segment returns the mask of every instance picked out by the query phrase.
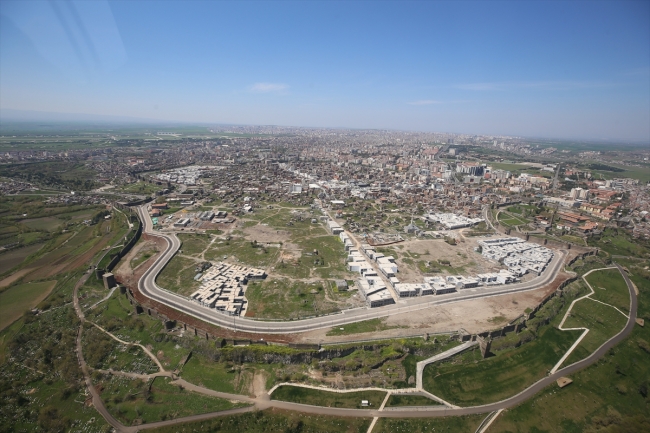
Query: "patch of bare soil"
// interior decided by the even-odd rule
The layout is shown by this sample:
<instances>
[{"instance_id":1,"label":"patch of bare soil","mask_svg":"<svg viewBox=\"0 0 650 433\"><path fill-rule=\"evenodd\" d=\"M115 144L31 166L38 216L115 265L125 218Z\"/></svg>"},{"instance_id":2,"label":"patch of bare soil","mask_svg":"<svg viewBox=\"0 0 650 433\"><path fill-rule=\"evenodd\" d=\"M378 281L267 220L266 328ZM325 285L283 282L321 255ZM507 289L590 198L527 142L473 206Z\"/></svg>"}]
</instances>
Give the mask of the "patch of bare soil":
<instances>
[{"instance_id":1,"label":"patch of bare soil","mask_svg":"<svg viewBox=\"0 0 650 433\"><path fill-rule=\"evenodd\" d=\"M523 313L526 308L534 308L546 297L555 291L561 283L571 276L561 272L556 279L548 285L537 290L485 298L471 300L450 304L434 306L422 310L409 312L392 316L386 318L386 325L401 327L392 329L383 330L380 336L376 333L356 334L331 337L325 336L329 328L300 334L301 341L312 343L316 342L349 341L375 337L390 338L419 334L441 332L452 332L463 329L470 333L477 333L502 327L506 322L514 319Z\"/></svg>"},{"instance_id":2,"label":"patch of bare soil","mask_svg":"<svg viewBox=\"0 0 650 433\"><path fill-rule=\"evenodd\" d=\"M34 270L36 268L31 267L30 268L26 268L18 271L14 273L0 281L0 288L6 287L10 285L14 282L26 275L30 272Z\"/></svg>"},{"instance_id":3,"label":"patch of bare soil","mask_svg":"<svg viewBox=\"0 0 650 433\"><path fill-rule=\"evenodd\" d=\"M252 394L256 397L260 397L266 393L266 376L264 372L259 370L255 372L255 374L252 383Z\"/></svg>"},{"instance_id":4,"label":"patch of bare soil","mask_svg":"<svg viewBox=\"0 0 650 433\"><path fill-rule=\"evenodd\" d=\"M302 249L298 245L288 242L282 244L281 257L279 258L283 261L288 262L300 259L302 255Z\"/></svg>"},{"instance_id":5,"label":"patch of bare soil","mask_svg":"<svg viewBox=\"0 0 650 433\"><path fill-rule=\"evenodd\" d=\"M418 267L418 261L429 262L431 268L440 270L441 274L449 274L472 275L497 271L503 267L496 262L488 260L474 250L478 245L478 240L483 238L461 238L457 245L449 245L441 239L420 239L407 241L390 247L385 247L389 256L394 250L399 271L398 277L401 282L412 283L421 282L424 273ZM449 261L450 265L440 265L439 260Z\"/></svg>"},{"instance_id":6,"label":"patch of bare soil","mask_svg":"<svg viewBox=\"0 0 650 433\"><path fill-rule=\"evenodd\" d=\"M254 226L244 228L243 231L246 235L247 239L252 241L254 240L261 243L274 243L285 242L289 240L291 235L287 230L278 230L262 224L259 224Z\"/></svg>"},{"instance_id":7,"label":"patch of bare soil","mask_svg":"<svg viewBox=\"0 0 650 433\"><path fill-rule=\"evenodd\" d=\"M139 258L144 254L151 253L151 256L155 256L159 249L156 241L152 240L146 240L136 243L136 244L127 255L120 260L119 265L115 273L127 273L133 271L131 264L132 261ZM145 264L148 261L146 261L135 267L138 268Z\"/></svg>"}]
</instances>

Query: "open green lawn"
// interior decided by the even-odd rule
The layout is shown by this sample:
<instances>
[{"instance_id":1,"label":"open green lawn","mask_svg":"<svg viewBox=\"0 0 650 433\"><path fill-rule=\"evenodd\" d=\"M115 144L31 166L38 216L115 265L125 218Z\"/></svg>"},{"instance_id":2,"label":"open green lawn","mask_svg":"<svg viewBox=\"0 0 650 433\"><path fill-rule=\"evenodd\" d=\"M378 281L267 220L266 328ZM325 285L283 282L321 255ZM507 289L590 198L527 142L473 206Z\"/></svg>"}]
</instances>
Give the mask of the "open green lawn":
<instances>
[{"instance_id":1,"label":"open green lawn","mask_svg":"<svg viewBox=\"0 0 650 433\"><path fill-rule=\"evenodd\" d=\"M215 418L209 420L184 424L185 431L232 433L281 433L285 432L308 433L353 433L366 432L371 422L371 418L336 417L308 414L303 414L296 412L284 411L276 409L267 410ZM175 433L179 432L179 425L155 429L150 431L160 433Z\"/></svg>"},{"instance_id":2,"label":"open green lawn","mask_svg":"<svg viewBox=\"0 0 650 433\"><path fill-rule=\"evenodd\" d=\"M182 257L177 253L167 264L160 274L157 277L156 282L162 287L168 290L187 296L188 296L200 287L200 282L193 280L196 273L196 267L197 263L189 259Z\"/></svg>"},{"instance_id":3,"label":"open green lawn","mask_svg":"<svg viewBox=\"0 0 650 433\"><path fill-rule=\"evenodd\" d=\"M602 302L615 306L625 313L629 313L630 300L628 288L618 269L612 269L608 270L602 270L593 272L586 277L587 280L595 292L591 297Z\"/></svg>"},{"instance_id":4,"label":"open green lawn","mask_svg":"<svg viewBox=\"0 0 650 433\"><path fill-rule=\"evenodd\" d=\"M519 433L538 432L559 432L576 433L589 431L602 432L650 432L650 412L648 412L650 380L650 327L635 326L631 334L621 343L612 349L596 363L570 376L575 382L561 389L554 384L549 386L532 398L518 406L503 412L490 427L490 431ZM638 316L650 320L650 281L634 272L632 279L640 290ZM646 267L647 263L640 263L639 269Z\"/></svg>"},{"instance_id":5,"label":"open green lawn","mask_svg":"<svg viewBox=\"0 0 650 433\"><path fill-rule=\"evenodd\" d=\"M48 295L55 285L57 281L43 281L41 282L29 283L13 286L6 290L0 293L0 331L24 314L24 312L36 306Z\"/></svg>"},{"instance_id":6,"label":"open green lawn","mask_svg":"<svg viewBox=\"0 0 650 433\"><path fill-rule=\"evenodd\" d=\"M189 234L179 234L178 236L182 243L181 248L184 255L198 256L206 249L210 242L211 238L209 235Z\"/></svg>"},{"instance_id":7,"label":"open green lawn","mask_svg":"<svg viewBox=\"0 0 650 433\"><path fill-rule=\"evenodd\" d=\"M571 328L584 327L589 328L589 332L572 353L564 362L563 366L569 365L579 360L583 359L592 353L606 341L622 330L627 322L627 318L615 309L609 306L594 301L587 298L576 303L571 311L570 315L564 323L564 328Z\"/></svg>"},{"instance_id":8,"label":"open green lawn","mask_svg":"<svg viewBox=\"0 0 650 433\"><path fill-rule=\"evenodd\" d=\"M343 326L333 328L327 332L326 336L335 336L371 332L377 332L389 329L399 328L396 326L389 326L385 324L385 319L378 318L359 322L347 324Z\"/></svg>"},{"instance_id":9,"label":"open green lawn","mask_svg":"<svg viewBox=\"0 0 650 433\"><path fill-rule=\"evenodd\" d=\"M362 400L368 400L370 404L369 408L378 409L386 395L384 391L362 391L341 393L284 385L277 388L271 396L271 399L319 406L345 408L362 408L361 403Z\"/></svg>"},{"instance_id":10,"label":"open green lawn","mask_svg":"<svg viewBox=\"0 0 650 433\"><path fill-rule=\"evenodd\" d=\"M172 384L169 378L157 378L151 383L121 377L105 378L100 382L103 388L102 395L110 412L126 425L131 425L138 420L144 423L148 423L183 417L196 414L211 412L245 406L245 403L234 403L227 400L187 391Z\"/></svg>"},{"instance_id":11,"label":"open green lawn","mask_svg":"<svg viewBox=\"0 0 650 433\"><path fill-rule=\"evenodd\" d=\"M334 312L339 310L338 305L326 299L325 293L327 289L326 284L319 283L307 284L299 281L295 282L285 279L276 279L268 278L262 282L253 281L248 283L246 294L249 304L246 316L251 317L278 319L292 319ZM330 297L334 296L331 292Z\"/></svg>"},{"instance_id":12,"label":"open green lawn","mask_svg":"<svg viewBox=\"0 0 650 433\"><path fill-rule=\"evenodd\" d=\"M487 414L477 414L479 415L456 416L429 418L401 419L397 418L379 418L373 430L373 433L414 433L445 432L474 433Z\"/></svg>"},{"instance_id":13,"label":"open green lawn","mask_svg":"<svg viewBox=\"0 0 650 433\"><path fill-rule=\"evenodd\" d=\"M514 226L526 224L530 221L522 217L516 216L513 214L509 214L502 211L499 213L499 217L498 221L502 224L508 226Z\"/></svg>"},{"instance_id":14,"label":"open green lawn","mask_svg":"<svg viewBox=\"0 0 650 433\"><path fill-rule=\"evenodd\" d=\"M235 238L228 240L216 240L205 253L205 259L213 261L222 261L223 257L230 258L235 257L241 264L258 268L265 268L274 262L277 258L279 251L277 247L258 248L251 246L251 241L241 238Z\"/></svg>"},{"instance_id":15,"label":"open green lawn","mask_svg":"<svg viewBox=\"0 0 650 433\"><path fill-rule=\"evenodd\" d=\"M440 405L440 403L427 397L423 395L409 394L392 394L389 398L387 402L386 406L423 406Z\"/></svg>"},{"instance_id":16,"label":"open green lawn","mask_svg":"<svg viewBox=\"0 0 650 433\"><path fill-rule=\"evenodd\" d=\"M540 337L518 348L501 351L495 356L476 362L476 354L480 359L480 352L475 350L458 355L449 362L432 364L424 368L423 385L426 390L452 403L465 406L490 403L514 395L547 374L576 339L580 335L580 331L561 331L553 327L548 326L540 329ZM461 359L465 362L454 363L454 359Z\"/></svg>"},{"instance_id":17,"label":"open green lawn","mask_svg":"<svg viewBox=\"0 0 650 433\"><path fill-rule=\"evenodd\" d=\"M226 363L213 361L201 355L193 355L188 361L182 369L181 378L191 383L208 388L213 390L230 393L237 393L234 383L239 373L237 369L228 367Z\"/></svg>"}]
</instances>

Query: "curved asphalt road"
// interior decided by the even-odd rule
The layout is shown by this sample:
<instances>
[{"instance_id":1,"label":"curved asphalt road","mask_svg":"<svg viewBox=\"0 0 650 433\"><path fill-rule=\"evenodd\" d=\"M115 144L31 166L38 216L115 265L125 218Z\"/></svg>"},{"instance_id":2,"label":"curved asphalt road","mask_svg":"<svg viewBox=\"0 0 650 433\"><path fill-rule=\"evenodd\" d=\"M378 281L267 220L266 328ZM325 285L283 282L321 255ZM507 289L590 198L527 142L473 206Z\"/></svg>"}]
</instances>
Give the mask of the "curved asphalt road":
<instances>
[{"instance_id":1,"label":"curved asphalt road","mask_svg":"<svg viewBox=\"0 0 650 433\"><path fill-rule=\"evenodd\" d=\"M514 396L501 401L485 405L460 408L454 408L435 406L422 407L417 409L409 408L386 411L336 408L316 406L273 400L266 396L255 399L255 408L262 410L269 408L276 408L306 413L323 415L357 417L419 418L453 416L486 413L515 406L525 401L553 383L559 378L576 372L585 368L594 363L610 349L619 343L631 333L635 324L637 309L637 297L630 280L620 266L616 265L626 282L630 295L630 313L626 326L617 334L602 345L588 357L561 369L555 373L545 377ZM228 414L229 412L217 412L141 426L137 429L143 429L202 419L201 420ZM233 396L233 398L247 398L244 396ZM238 410L244 412L246 408Z\"/></svg>"},{"instance_id":2,"label":"curved asphalt road","mask_svg":"<svg viewBox=\"0 0 650 433\"><path fill-rule=\"evenodd\" d=\"M274 334L287 334L337 326L369 319L390 316L425 309L433 306L480 298L509 294L537 289L553 281L560 270L567 252L562 250L556 254L543 275L524 283L467 289L451 294L412 298L400 301L396 304L373 309L361 308L346 310L341 313L292 321L268 321L232 316L204 307L186 298L165 290L156 284L155 279L180 248L181 242L175 234L158 233L154 232L152 222L144 206L137 208L141 220L144 224L144 233L166 239L167 247L150 268L146 271L138 282L138 289L142 294L163 304L211 324L228 329L253 333Z\"/></svg>"}]
</instances>

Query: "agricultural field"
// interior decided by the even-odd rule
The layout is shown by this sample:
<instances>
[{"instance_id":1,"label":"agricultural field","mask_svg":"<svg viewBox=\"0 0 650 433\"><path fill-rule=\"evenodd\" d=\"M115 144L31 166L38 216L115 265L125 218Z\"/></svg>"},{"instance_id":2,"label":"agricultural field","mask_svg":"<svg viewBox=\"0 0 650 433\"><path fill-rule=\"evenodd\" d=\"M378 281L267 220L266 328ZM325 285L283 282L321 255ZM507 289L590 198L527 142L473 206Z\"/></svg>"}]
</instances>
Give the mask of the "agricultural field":
<instances>
[{"instance_id":1,"label":"agricultural field","mask_svg":"<svg viewBox=\"0 0 650 433\"><path fill-rule=\"evenodd\" d=\"M81 163L58 161L56 162L47 162L19 163L0 166L0 176L4 176L21 180L27 182L36 183L45 187L64 190L81 190L85 191L90 190L99 185L95 182L96 172L91 168L85 164Z\"/></svg>"},{"instance_id":2,"label":"agricultural field","mask_svg":"<svg viewBox=\"0 0 650 433\"><path fill-rule=\"evenodd\" d=\"M44 245L42 244L35 244L26 247L20 248L15 249L3 252L0 256L0 275L1 275L9 271L23 262L26 258L35 253Z\"/></svg>"},{"instance_id":3,"label":"agricultural field","mask_svg":"<svg viewBox=\"0 0 650 433\"><path fill-rule=\"evenodd\" d=\"M22 316L23 313L39 304L49 294L56 284L56 281L41 281L16 285L12 286L6 290L0 292L0 331Z\"/></svg>"}]
</instances>

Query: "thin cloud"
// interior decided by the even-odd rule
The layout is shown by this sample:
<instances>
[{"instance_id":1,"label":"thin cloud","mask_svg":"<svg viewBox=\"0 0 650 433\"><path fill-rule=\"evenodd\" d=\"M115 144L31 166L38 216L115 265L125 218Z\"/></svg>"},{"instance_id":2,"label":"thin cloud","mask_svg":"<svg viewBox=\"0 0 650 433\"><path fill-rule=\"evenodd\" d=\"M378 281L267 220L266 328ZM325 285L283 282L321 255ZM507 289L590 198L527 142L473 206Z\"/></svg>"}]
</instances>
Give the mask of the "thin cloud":
<instances>
[{"instance_id":1,"label":"thin cloud","mask_svg":"<svg viewBox=\"0 0 650 433\"><path fill-rule=\"evenodd\" d=\"M650 67L639 67L641 68L636 68L630 69L622 73L624 74L621 75L628 76L645 76L650 75Z\"/></svg>"},{"instance_id":2,"label":"thin cloud","mask_svg":"<svg viewBox=\"0 0 650 433\"><path fill-rule=\"evenodd\" d=\"M526 81L524 82L496 82L474 83L455 85L454 87L462 90L483 91L500 91L514 89L523 89L527 88L532 89L567 90L574 89L600 88L616 86L617 84L609 82L591 81Z\"/></svg>"},{"instance_id":3,"label":"thin cloud","mask_svg":"<svg viewBox=\"0 0 650 433\"><path fill-rule=\"evenodd\" d=\"M418 106L426 105L441 104L442 102L443 101L433 100L420 100L416 101L408 102L409 105L413 105Z\"/></svg>"},{"instance_id":4,"label":"thin cloud","mask_svg":"<svg viewBox=\"0 0 650 433\"><path fill-rule=\"evenodd\" d=\"M249 87L249 91L253 93L282 93L286 91L289 87L289 85L281 83L271 83L262 82L253 84Z\"/></svg>"}]
</instances>

